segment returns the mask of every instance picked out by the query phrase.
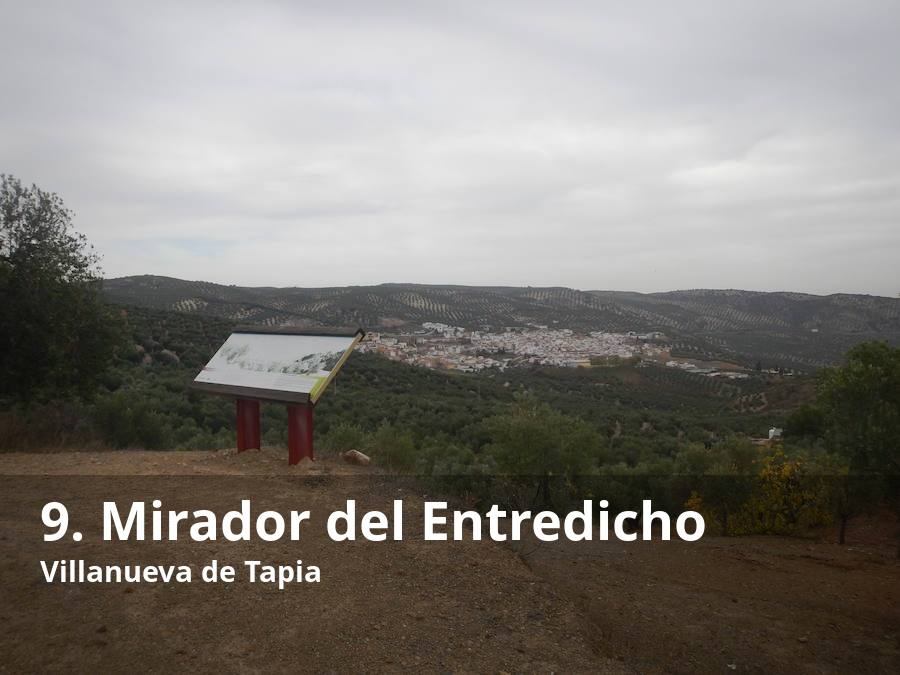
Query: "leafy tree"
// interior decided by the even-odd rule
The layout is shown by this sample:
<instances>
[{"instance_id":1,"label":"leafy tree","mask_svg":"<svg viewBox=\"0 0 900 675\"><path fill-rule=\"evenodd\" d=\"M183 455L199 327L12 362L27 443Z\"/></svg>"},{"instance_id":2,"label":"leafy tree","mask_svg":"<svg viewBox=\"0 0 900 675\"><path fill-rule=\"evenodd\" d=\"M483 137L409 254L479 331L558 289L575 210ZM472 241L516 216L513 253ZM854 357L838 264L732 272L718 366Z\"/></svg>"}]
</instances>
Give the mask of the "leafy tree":
<instances>
[{"instance_id":1,"label":"leafy tree","mask_svg":"<svg viewBox=\"0 0 900 675\"><path fill-rule=\"evenodd\" d=\"M790 413L786 418L784 434L786 438L815 440L822 437L825 432L826 422L825 416L819 407L811 405L803 405Z\"/></svg>"},{"instance_id":2,"label":"leafy tree","mask_svg":"<svg viewBox=\"0 0 900 675\"><path fill-rule=\"evenodd\" d=\"M583 421L563 414L527 395L521 395L506 414L496 416L487 422L492 442L485 450L496 460L498 470L518 482L535 482L537 489L534 501L544 507L552 507L550 485L552 476L561 477L570 483L589 471L600 446L598 433Z\"/></svg>"},{"instance_id":3,"label":"leafy tree","mask_svg":"<svg viewBox=\"0 0 900 675\"><path fill-rule=\"evenodd\" d=\"M830 453L816 457L814 467L821 480L822 491L818 506L830 509L834 519L838 524L838 543L842 545L846 543L847 528L851 518L864 512L875 504L883 493L881 482L878 478L850 473L845 457Z\"/></svg>"},{"instance_id":4,"label":"leafy tree","mask_svg":"<svg viewBox=\"0 0 900 675\"><path fill-rule=\"evenodd\" d=\"M894 348L882 342L866 342L855 347L848 353L845 366L825 370L821 376L817 397L827 422L826 435L832 447L848 459L851 471L895 476L900 474L900 348Z\"/></svg>"},{"instance_id":5,"label":"leafy tree","mask_svg":"<svg viewBox=\"0 0 900 675\"><path fill-rule=\"evenodd\" d=\"M688 447L679 455L675 464L676 473L690 479L693 484L691 502L703 505L701 512L716 519L724 536L732 534L731 521L749 499L753 489L753 482L758 470L756 465L759 455L756 448L748 442L736 438L707 449L694 444Z\"/></svg>"},{"instance_id":6,"label":"leafy tree","mask_svg":"<svg viewBox=\"0 0 900 675\"><path fill-rule=\"evenodd\" d=\"M810 474L806 461L802 458L789 458L781 448L774 448L762 458L753 494L745 505L738 521L738 532L757 533L781 533L786 534L827 524L832 520L829 505L830 492L819 478Z\"/></svg>"},{"instance_id":7,"label":"leafy tree","mask_svg":"<svg viewBox=\"0 0 900 675\"><path fill-rule=\"evenodd\" d=\"M848 461L849 471L837 481L833 499L841 521L840 539L844 540L847 518L887 497L896 511L900 506L898 483L900 479L900 350L882 342L861 343L850 351L843 367L828 369L821 374L818 390L818 400L827 421L826 438L830 446ZM896 556L900 559L900 535Z\"/></svg>"},{"instance_id":8,"label":"leafy tree","mask_svg":"<svg viewBox=\"0 0 900 675\"><path fill-rule=\"evenodd\" d=\"M0 175L0 346L0 397L25 401L77 393L90 394L110 362L120 334L118 317L103 301L100 292L99 259L83 236L72 229L72 214L57 195L46 192L35 186L25 187L14 176Z\"/></svg>"}]
</instances>

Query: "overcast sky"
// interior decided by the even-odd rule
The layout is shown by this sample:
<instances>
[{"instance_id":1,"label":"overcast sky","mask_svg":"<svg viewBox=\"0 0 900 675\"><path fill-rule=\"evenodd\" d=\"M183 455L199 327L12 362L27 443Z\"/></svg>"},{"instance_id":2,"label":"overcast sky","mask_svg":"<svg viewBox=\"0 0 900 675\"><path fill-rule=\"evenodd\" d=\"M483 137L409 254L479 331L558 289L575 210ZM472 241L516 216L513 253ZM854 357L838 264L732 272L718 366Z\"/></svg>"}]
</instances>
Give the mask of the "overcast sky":
<instances>
[{"instance_id":1,"label":"overcast sky","mask_svg":"<svg viewBox=\"0 0 900 675\"><path fill-rule=\"evenodd\" d=\"M102 251L106 276L148 273L247 285L321 286L397 282L569 286L578 288L652 291L705 287L898 295L900 279L900 2L524 2L310 2L49 3L0 1L0 170L60 194L76 215L76 226Z\"/></svg>"}]
</instances>

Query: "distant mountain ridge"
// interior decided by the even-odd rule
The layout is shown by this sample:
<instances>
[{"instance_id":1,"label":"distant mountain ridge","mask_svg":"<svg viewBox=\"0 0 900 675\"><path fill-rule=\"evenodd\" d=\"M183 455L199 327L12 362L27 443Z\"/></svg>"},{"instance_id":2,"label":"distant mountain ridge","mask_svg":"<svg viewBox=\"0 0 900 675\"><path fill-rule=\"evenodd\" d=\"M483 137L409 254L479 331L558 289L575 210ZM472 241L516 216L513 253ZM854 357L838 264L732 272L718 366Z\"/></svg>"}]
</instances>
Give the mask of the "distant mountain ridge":
<instances>
[{"instance_id":1,"label":"distant mountain ridge","mask_svg":"<svg viewBox=\"0 0 900 675\"><path fill-rule=\"evenodd\" d=\"M881 339L895 344L900 342L900 299L846 294L819 296L799 293L728 290L689 290L647 294L617 291L582 291L561 287L493 287L405 284L319 288L240 287L148 275L110 279L105 282L106 295L115 303L215 316L239 322L269 325L292 324L310 327L359 324L370 330L386 330L433 321L469 327L493 327L536 324L585 330L626 331L663 331L679 351L689 355L809 369L837 361L850 346L866 339Z\"/></svg>"}]
</instances>

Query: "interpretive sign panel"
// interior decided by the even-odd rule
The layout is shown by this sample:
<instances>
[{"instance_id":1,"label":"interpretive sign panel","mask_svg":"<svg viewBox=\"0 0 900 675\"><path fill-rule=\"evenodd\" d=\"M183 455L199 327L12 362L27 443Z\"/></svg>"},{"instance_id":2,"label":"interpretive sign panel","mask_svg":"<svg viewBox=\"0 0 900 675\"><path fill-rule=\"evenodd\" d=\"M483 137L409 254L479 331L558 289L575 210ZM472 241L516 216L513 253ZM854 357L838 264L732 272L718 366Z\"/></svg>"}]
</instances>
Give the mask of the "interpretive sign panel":
<instances>
[{"instance_id":1,"label":"interpretive sign panel","mask_svg":"<svg viewBox=\"0 0 900 675\"><path fill-rule=\"evenodd\" d=\"M234 331L195 379L192 388L213 393L227 394L241 397L297 403L315 403L364 334L362 330L351 332L308 332L284 328L270 329L253 327Z\"/></svg>"}]
</instances>

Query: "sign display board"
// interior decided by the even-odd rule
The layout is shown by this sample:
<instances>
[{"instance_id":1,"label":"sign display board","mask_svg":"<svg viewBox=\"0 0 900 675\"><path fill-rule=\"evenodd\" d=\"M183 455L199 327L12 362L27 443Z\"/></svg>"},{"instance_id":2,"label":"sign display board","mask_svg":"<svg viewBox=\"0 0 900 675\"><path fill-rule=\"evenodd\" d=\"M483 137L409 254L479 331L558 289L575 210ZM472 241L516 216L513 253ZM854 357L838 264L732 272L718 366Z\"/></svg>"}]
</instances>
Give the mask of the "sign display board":
<instances>
[{"instance_id":1,"label":"sign display board","mask_svg":"<svg viewBox=\"0 0 900 675\"><path fill-rule=\"evenodd\" d=\"M309 332L284 328L271 329L252 327L233 332L195 379L191 386L198 390L241 397L296 403L315 403L364 334L361 329L351 332Z\"/></svg>"}]
</instances>

